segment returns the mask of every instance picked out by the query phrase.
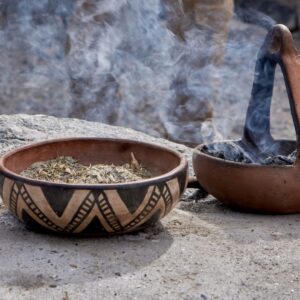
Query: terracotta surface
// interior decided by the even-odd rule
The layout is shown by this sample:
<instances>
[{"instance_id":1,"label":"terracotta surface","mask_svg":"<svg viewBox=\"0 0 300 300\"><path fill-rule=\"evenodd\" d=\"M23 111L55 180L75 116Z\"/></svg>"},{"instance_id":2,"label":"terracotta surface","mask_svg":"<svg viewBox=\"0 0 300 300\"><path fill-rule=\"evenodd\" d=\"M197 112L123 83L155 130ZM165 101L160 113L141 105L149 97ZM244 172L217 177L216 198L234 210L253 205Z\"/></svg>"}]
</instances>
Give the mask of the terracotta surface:
<instances>
[{"instance_id":1,"label":"terracotta surface","mask_svg":"<svg viewBox=\"0 0 300 300\"><path fill-rule=\"evenodd\" d=\"M1 192L4 204L21 220L29 227L36 230L48 230L61 233L70 234L103 235L130 232L155 223L171 211L177 203L187 184L187 162L185 158L176 152L156 145L117 139L75 138L55 140L29 145L10 152L3 156L0 161L1 175ZM60 156L71 156L85 164L106 163L122 164L130 161L130 153L133 152L138 160L151 171L154 176L149 179L130 183L90 185L60 184L29 179L19 175L20 172L36 161L47 160Z\"/></svg>"},{"instance_id":2,"label":"terracotta surface","mask_svg":"<svg viewBox=\"0 0 300 300\"><path fill-rule=\"evenodd\" d=\"M246 150L257 163L250 165L232 162L212 157L201 152L202 145L195 149L193 159L193 166L199 182L207 191L218 199L231 206L247 210L266 213L293 213L300 212L300 167L299 158L293 166L260 166L260 157L275 154L288 154L293 150L297 148L299 153L300 113L300 60L291 34L285 25L276 25L269 33L259 53L257 61L251 100L248 108L243 139L236 142ZM275 141L270 132L270 110L274 80L275 67L278 63L281 67L284 75L297 137L297 147L295 141Z\"/></svg>"}]
</instances>

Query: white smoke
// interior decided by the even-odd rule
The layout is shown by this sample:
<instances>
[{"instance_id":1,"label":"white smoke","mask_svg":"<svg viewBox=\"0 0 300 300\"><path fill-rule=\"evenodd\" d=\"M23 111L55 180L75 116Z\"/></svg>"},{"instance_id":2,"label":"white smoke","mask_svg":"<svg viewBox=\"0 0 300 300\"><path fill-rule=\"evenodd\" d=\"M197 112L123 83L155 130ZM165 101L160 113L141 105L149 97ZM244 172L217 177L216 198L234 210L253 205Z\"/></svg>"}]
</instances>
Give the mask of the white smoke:
<instances>
[{"instance_id":1,"label":"white smoke","mask_svg":"<svg viewBox=\"0 0 300 300\"><path fill-rule=\"evenodd\" d=\"M218 35L218 31L223 25L222 14L218 13L214 18L215 29L208 26L200 26L196 17L185 11L182 2L178 1L182 28L177 31L171 26L176 13L167 0L104 0L100 1L84 0L45 0L19 1L1 0L0 5L0 95L1 113L41 113L59 116L76 117L134 128L157 136L161 136L187 143L197 143L232 136L234 131L239 134L245 116L247 104L250 97L256 54L267 31L260 26L243 24L234 14L227 23L226 36ZM218 38L212 39L212 34Z\"/></svg>"}]
</instances>

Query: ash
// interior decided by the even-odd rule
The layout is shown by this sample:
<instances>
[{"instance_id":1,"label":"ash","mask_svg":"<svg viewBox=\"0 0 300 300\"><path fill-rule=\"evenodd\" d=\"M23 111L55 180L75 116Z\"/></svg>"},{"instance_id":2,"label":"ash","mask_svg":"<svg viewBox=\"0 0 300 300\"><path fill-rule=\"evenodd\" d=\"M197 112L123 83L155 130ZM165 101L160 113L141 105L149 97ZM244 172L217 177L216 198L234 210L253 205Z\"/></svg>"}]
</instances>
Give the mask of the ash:
<instances>
[{"instance_id":1,"label":"ash","mask_svg":"<svg viewBox=\"0 0 300 300\"><path fill-rule=\"evenodd\" d=\"M258 162L254 161L246 151L242 147L237 144L233 142L227 142L225 143L219 143L204 145L202 149L202 152L211 156L229 161L237 162L247 164L253 164ZM259 163L262 165L291 165L295 163L297 153L296 150L291 153L287 155L276 154L266 155L261 157Z\"/></svg>"},{"instance_id":2,"label":"ash","mask_svg":"<svg viewBox=\"0 0 300 300\"><path fill-rule=\"evenodd\" d=\"M290 165L294 164L294 163L296 159L296 154L297 154L296 150L286 156L282 155L268 156L264 161L262 164L267 165Z\"/></svg>"},{"instance_id":3,"label":"ash","mask_svg":"<svg viewBox=\"0 0 300 300\"><path fill-rule=\"evenodd\" d=\"M230 142L225 143L204 145L201 151L206 154L210 155L214 157L230 161L244 163L249 164L253 163L253 162L247 153L240 146L235 143L231 142Z\"/></svg>"}]
</instances>

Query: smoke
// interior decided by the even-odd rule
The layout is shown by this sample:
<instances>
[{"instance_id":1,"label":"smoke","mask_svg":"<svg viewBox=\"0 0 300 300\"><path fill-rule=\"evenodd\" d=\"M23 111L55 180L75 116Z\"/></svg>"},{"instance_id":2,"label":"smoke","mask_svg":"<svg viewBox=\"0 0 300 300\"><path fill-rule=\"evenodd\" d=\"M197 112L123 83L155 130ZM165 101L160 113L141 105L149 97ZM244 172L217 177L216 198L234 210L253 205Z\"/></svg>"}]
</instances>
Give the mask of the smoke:
<instances>
[{"instance_id":1,"label":"smoke","mask_svg":"<svg viewBox=\"0 0 300 300\"><path fill-rule=\"evenodd\" d=\"M0 95L1 113L40 113L64 117L76 117L134 128L156 136L161 136L184 143L193 144L237 136L241 134L252 85L256 56L267 30L261 23L250 25L242 21L241 14L233 14L232 0L227 0L208 3L198 1L144 0L101 0L60 0L1 0L0 5ZM263 24L272 24L271 20L263 17Z\"/></svg>"}]
</instances>

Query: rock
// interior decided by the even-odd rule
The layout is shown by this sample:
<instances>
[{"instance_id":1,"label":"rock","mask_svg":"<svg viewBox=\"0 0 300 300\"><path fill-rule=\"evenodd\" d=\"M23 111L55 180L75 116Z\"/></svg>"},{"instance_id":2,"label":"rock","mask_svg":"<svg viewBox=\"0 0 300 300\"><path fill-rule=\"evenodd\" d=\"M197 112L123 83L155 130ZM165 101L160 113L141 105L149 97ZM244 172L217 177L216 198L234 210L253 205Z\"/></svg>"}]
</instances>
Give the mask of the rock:
<instances>
[{"instance_id":1,"label":"rock","mask_svg":"<svg viewBox=\"0 0 300 300\"><path fill-rule=\"evenodd\" d=\"M0 98L1 112L5 114L23 113L34 114L44 113L58 117L72 117L121 126L127 126L154 136L163 137L188 144L196 144L216 138L218 132L227 137L231 129L225 120L228 116L240 114L228 112L227 107L248 99L251 86L246 76L253 67L252 63L261 40L261 31L255 27L251 33L237 22L232 22L233 12L233 0L213 0L209 1L185 0L181 1L165 0L133 1L117 0L60 0L33 0L1 0L0 5L0 68L2 76L0 78ZM245 39L241 42L233 36L239 36L242 27ZM211 119L218 122L217 126L212 125ZM244 88L245 83L249 89Z\"/></svg>"},{"instance_id":2,"label":"rock","mask_svg":"<svg viewBox=\"0 0 300 300\"><path fill-rule=\"evenodd\" d=\"M189 161L190 169L190 174L192 174L192 165L191 161L192 155L192 149L183 145L171 142L164 139L156 138L146 134L127 128L107 125L100 123L85 121L85 120L65 118L59 118L43 115L34 115L19 114L15 115L0 115L0 155L13 148L33 142L45 140L53 138L81 136L88 137L122 138L155 143L178 151L186 156Z\"/></svg>"}]
</instances>

